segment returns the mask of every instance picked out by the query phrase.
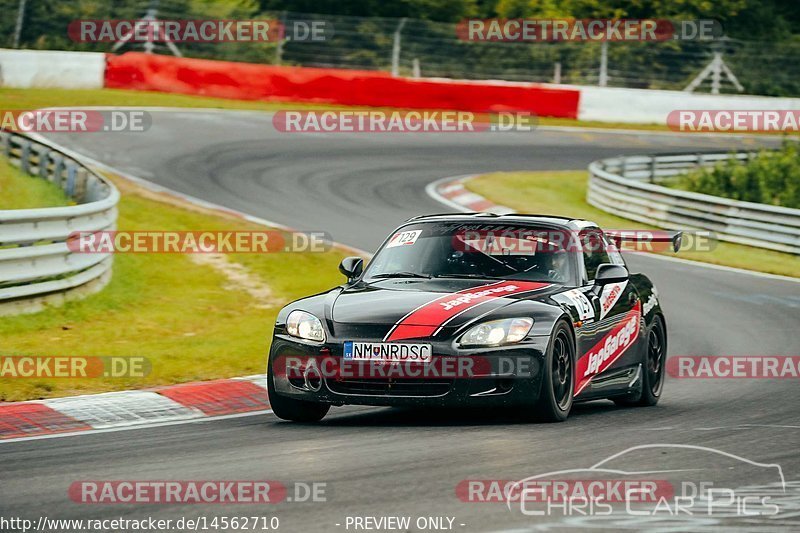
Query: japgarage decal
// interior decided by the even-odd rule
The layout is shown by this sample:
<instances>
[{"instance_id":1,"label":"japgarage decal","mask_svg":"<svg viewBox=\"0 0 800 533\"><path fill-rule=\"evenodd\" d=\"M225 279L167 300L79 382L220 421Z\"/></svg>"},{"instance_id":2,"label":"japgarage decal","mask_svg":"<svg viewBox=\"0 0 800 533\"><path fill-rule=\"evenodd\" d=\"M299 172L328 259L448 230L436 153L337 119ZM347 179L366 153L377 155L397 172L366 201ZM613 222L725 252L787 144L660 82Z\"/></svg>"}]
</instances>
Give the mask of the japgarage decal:
<instances>
[{"instance_id":1,"label":"japgarage decal","mask_svg":"<svg viewBox=\"0 0 800 533\"><path fill-rule=\"evenodd\" d=\"M585 356L580 358L577 364L578 385L576 388L575 395L579 394L590 382L594 376L605 371L629 349L636 341L640 330L641 314L641 306L638 301L636 306L626 314L622 321L616 326L588 352Z\"/></svg>"}]
</instances>

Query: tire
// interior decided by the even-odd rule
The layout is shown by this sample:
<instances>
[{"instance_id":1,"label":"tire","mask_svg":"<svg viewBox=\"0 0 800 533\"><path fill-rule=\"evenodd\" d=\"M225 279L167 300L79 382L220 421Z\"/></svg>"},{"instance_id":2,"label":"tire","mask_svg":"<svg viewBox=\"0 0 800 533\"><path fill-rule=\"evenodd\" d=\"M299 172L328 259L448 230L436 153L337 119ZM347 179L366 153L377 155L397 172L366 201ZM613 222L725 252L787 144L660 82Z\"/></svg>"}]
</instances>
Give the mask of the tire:
<instances>
[{"instance_id":1,"label":"tire","mask_svg":"<svg viewBox=\"0 0 800 533\"><path fill-rule=\"evenodd\" d=\"M615 398L614 402L621 406L655 406L660 399L664 386L667 343L666 331L663 319L657 314L648 332L646 351L642 365L642 391L639 398Z\"/></svg>"},{"instance_id":2,"label":"tire","mask_svg":"<svg viewBox=\"0 0 800 533\"><path fill-rule=\"evenodd\" d=\"M302 422L317 422L323 419L330 409L330 404L300 400L280 395L275 390L274 380L271 363L268 367L267 385L270 408L278 418L289 421Z\"/></svg>"},{"instance_id":3,"label":"tire","mask_svg":"<svg viewBox=\"0 0 800 533\"><path fill-rule=\"evenodd\" d=\"M575 385L575 344L571 329L564 321L559 321L553 329L548 347L542 372L542 381L538 400L534 405L531 418L545 422L562 422L567 419L572 408Z\"/></svg>"}]
</instances>

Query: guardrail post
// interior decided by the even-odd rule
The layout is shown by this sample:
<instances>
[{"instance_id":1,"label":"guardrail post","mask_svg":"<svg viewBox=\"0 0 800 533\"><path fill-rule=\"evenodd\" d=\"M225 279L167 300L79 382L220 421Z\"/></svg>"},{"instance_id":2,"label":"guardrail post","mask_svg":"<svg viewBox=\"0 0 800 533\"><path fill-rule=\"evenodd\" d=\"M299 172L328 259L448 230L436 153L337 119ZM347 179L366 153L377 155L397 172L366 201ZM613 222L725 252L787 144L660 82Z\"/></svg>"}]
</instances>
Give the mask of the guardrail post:
<instances>
[{"instance_id":1,"label":"guardrail post","mask_svg":"<svg viewBox=\"0 0 800 533\"><path fill-rule=\"evenodd\" d=\"M39 177L47 181L48 175L48 166L49 162L50 150L46 148L42 148L39 153Z\"/></svg>"},{"instance_id":2,"label":"guardrail post","mask_svg":"<svg viewBox=\"0 0 800 533\"><path fill-rule=\"evenodd\" d=\"M56 184L60 187L62 187L62 180L61 175L65 164L63 156L59 155L54 155L53 160L54 164L53 173L49 181Z\"/></svg>"},{"instance_id":3,"label":"guardrail post","mask_svg":"<svg viewBox=\"0 0 800 533\"><path fill-rule=\"evenodd\" d=\"M650 169L649 182L651 183L655 183L655 177L657 166L657 161L656 156L651 156L650 165Z\"/></svg>"},{"instance_id":4,"label":"guardrail post","mask_svg":"<svg viewBox=\"0 0 800 533\"><path fill-rule=\"evenodd\" d=\"M21 143L20 168L24 173L30 174L29 164L29 160L31 152L31 145L30 141L25 141Z\"/></svg>"},{"instance_id":5,"label":"guardrail post","mask_svg":"<svg viewBox=\"0 0 800 533\"><path fill-rule=\"evenodd\" d=\"M0 138L2 141L2 146L3 152L6 157L10 157L11 151L11 135L4 133L0 133Z\"/></svg>"},{"instance_id":6,"label":"guardrail post","mask_svg":"<svg viewBox=\"0 0 800 533\"><path fill-rule=\"evenodd\" d=\"M86 199L88 172L85 168L78 168L76 175L74 191L74 199L79 203L83 203Z\"/></svg>"},{"instance_id":7,"label":"guardrail post","mask_svg":"<svg viewBox=\"0 0 800 533\"><path fill-rule=\"evenodd\" d=\"M627 158L624 156L620 156L621 164L620 168L620 172L622 177L626 177L627 163Z\"/></svg>"},{"instance_id":8,"label":"guardrail post","mask_svg":"<svg viewBox=\"0 0 800 533\"><path fill-rule=\"evenodd\" d=\"M67 166L67 179L65 191L70 198L74 197L75 191L75 185L77 169L76 165L69 163Z\"/></svg>"}]
</instances>

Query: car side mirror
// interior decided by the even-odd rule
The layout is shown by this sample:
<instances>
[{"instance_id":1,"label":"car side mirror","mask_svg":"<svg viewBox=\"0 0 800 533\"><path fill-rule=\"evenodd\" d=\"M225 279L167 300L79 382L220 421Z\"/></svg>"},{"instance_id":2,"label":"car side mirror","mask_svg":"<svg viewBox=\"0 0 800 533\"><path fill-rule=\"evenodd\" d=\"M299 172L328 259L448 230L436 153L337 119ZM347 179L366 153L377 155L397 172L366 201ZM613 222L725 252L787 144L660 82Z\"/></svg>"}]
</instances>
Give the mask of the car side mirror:
<instances>
[{"instance_id":1,"label":"car side mirror","mask_svg":"<svg viewBox=\"0 0 800 533\"><path fill-rule=\"evenodd\" d=\"M629 279L629 271L623 266L609 263L605 263L598 266L596 271L594 283L599 287L612 283L617 283L625 281Z\"/></svg>"},{"instance_id":2,"label":"car side mirror","mask_svg":"<svg viewBox=\"0 0 800 533\"><path fill-rule=\"evenodd\" d=\"M363 258L354 256L343 259L339 266L339 271L346 276L349 282L351 282L360 276L363 271Z\"/></svg>"}]
</instances>

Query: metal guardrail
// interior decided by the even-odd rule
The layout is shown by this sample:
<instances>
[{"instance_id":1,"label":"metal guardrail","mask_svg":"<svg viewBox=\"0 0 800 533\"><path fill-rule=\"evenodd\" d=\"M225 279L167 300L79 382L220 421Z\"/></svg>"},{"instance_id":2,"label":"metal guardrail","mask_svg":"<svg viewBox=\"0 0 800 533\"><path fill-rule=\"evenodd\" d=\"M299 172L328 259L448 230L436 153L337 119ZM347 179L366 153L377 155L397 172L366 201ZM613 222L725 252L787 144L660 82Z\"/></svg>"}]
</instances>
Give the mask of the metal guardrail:
<instances>
[{"instance_id":1,"label":"metal guardrail","mask_svg":"<svg viewBox=\"0 0 800 533\"><path fill-rule=\"evenodd\" d=\"M30 299L46 300L51 297L63 298L67 293L90 287L98 290L110 279L112 259L109 253L73 253L66 244L71 232L112 230L116 228L117 206L120 195L115 186L80 163L47 144L16 133L0 131L0 148L8 161L28 174L58 185L77 204L64 207L6 210L0 211L0 307L12 307L16 309L0 312L4 314L28 310L24 304Z\"/></svg>"},{"instance_id":2,"label":"metal guardrail","mask_svg":"<svg viewBox=\"0 0 800 533\"><path fill-rule=\"evenodd\" d=\"M665 187L658 183L697 168L714 164L735 157L745 162L758 152L739 152L734 154L724 153L616 157L593 162L589 166L589 183L587 198L589 204L616 215L670 230L685 229L714 231L720 240L800 255L800 210L757 203L738 201Z\"/></svg>"}]
</instances>

